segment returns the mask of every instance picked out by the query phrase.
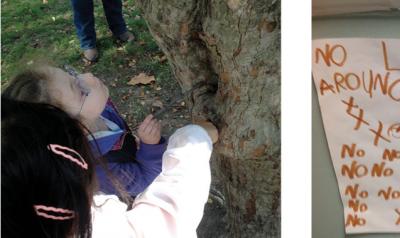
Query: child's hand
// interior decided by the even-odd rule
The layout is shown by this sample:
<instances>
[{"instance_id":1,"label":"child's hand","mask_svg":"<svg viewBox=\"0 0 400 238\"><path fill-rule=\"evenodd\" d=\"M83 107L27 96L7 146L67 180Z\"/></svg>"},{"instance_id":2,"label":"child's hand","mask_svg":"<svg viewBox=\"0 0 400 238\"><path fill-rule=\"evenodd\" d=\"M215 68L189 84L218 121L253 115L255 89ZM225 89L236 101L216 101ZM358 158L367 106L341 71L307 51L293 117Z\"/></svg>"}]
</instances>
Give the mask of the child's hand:
<instances>
[{"instance_id":1,"label":"child's hand","mask_svg":"<svg viewBox=\"0 0 400 238\"><path fill-rule=\"evenodd\" d=\"M205 121L197 121L194 123L204 128L207 132L211 139L214 145L218 140L219 134L217 129L211 122Z\"/></svg>"},{"instance_id":2,"label":"child's hand","mask_svg":"<svg viewBox=\"0 0 400 238\"><path fill-rule=\"evenodd\" d=\"M158 144L161 138L161 125L158 121L157 119L153 118L153 115L149 114L140 125L138 129L138 135L141 141L146 144Z\"/></svg>"}]
</instances>

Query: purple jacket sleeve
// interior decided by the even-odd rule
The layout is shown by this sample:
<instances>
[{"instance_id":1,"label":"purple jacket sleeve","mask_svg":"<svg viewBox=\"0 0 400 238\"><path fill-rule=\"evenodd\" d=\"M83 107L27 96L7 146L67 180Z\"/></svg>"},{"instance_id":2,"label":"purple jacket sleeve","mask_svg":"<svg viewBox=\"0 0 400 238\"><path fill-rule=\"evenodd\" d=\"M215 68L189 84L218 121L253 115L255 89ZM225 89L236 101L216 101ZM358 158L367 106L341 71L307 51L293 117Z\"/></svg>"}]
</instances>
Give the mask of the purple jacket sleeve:
<instances>
[{"instance_id":1,"label":"purple jacket sleeve","mask_svg":"<svg viewBox=\"0 0 400 238\"><path fill-rule=\"evenodd\" d=\"M139 149L136 154L136 161L124 163L108 163L108 169L114 177L122 184L124 188L131 196L135 196L144 191L161 172L162 164L162 156L166 148L166 140L161 137L160 144L152 145L141 143ZM101 166L97 166L96 169L97 177L100 182L100 191L101 191L107 194L119 194L104 170Z\"/></svg>"}]
</instances>

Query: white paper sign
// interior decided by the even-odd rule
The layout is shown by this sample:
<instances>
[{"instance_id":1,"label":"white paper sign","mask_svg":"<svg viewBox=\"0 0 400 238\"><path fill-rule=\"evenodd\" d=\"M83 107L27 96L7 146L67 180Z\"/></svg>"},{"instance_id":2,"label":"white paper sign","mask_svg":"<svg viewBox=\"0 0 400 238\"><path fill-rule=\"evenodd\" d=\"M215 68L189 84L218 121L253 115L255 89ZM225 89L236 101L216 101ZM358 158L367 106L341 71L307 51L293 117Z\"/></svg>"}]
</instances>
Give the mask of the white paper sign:
<instances>
[{"instance_id":1,"label":"white paper sign","mask_svg":"<svg viewBox=\"0 0 400 238\"><path fill-rule=\"evenodd\" d=\"M372 39L348 38L346 39L322 39L313 41L313 76L318 95L322 118L344 208L345 229L347 234L356 233L400 232L400 39Z\"/></svg>"}]
</instances>

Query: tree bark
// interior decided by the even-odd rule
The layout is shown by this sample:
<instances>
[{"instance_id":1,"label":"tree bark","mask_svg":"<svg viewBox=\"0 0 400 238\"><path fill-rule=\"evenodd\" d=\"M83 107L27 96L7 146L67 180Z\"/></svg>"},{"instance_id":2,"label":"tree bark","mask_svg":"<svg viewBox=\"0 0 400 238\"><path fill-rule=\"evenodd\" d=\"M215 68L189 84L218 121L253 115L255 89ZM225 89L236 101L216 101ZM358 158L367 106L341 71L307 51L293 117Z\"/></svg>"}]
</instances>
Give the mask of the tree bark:
<instances>
[{"instance_id":1,"label":"tree bark","mask_svg":"<svg viewBox=\"0 0 400 238\"><path fill-rule=\"evenodd\" d=\"M210 120L219 128L220 140L215 146L213 158L217 166L217 176L224 186L224 194L227 206L230 237L280 237L280 0L228 0L222 1L200 0L137 0L154 38L167 57L176 78L185 93L200 82L203 86L196 89L188 99L193 121L205 119Z\"/></svg>"}]
</instances>

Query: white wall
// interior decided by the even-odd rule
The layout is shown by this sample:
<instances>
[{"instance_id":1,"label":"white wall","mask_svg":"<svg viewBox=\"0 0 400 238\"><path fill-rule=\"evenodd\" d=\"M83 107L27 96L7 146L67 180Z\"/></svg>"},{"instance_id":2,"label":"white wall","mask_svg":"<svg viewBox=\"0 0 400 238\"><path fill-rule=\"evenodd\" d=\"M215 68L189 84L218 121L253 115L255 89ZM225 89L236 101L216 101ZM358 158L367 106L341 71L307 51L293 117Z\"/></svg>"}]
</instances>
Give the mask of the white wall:
<instances>
[{"instance_id":1,"label":"white wall","mask_svg":"<svg viewBox=\"0 0 400 238\"><path fill-rule=\"evenodd\" d=\"M313 7L312 8L313 16L320 16L333 15L347 13L361 12L376 11L389 10L393 8L400 8L400 0L313 0L312 3Z\"/></svg>"}]
</instances>

